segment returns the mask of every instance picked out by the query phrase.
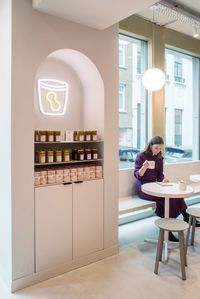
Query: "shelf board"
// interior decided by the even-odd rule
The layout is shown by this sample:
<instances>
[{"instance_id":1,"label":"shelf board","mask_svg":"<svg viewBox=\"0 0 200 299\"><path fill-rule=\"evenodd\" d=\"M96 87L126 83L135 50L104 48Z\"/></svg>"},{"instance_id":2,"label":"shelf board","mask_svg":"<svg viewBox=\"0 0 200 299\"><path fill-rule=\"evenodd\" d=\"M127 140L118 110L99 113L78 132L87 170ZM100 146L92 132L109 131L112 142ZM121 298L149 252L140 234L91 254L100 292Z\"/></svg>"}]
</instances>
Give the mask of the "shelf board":
<instances>
[{"instance_id":1,"label":"shelf board","mask_svg":"<svg viewBox=\"0 0 200 299\"><path fill-rule=\"evenodd\" d=\"M103 161L103 159L94 159L92 160L85 160L79 161L81 160L74 160L73 162L73 160L66 162L60 162L44 163L36 163L33 165L37 166L40 166L53 165L70 164L85 163L95 162L99 161Z\"/></svg>"},{"instance_id":2,"label":"shelf board","mask_svg":"<svg viewBox=\"0 0 200 299\"><path fill-rule=\"evenodd\" d=\"M68 141L52 142L46 142L48 141L44 142L34 142L34 144L75 144L73 143L77 144L84 143L84 144L91 143L101 143L104 141L102 140L97 140L95 141Z\"/></svg>"}]
</instances>

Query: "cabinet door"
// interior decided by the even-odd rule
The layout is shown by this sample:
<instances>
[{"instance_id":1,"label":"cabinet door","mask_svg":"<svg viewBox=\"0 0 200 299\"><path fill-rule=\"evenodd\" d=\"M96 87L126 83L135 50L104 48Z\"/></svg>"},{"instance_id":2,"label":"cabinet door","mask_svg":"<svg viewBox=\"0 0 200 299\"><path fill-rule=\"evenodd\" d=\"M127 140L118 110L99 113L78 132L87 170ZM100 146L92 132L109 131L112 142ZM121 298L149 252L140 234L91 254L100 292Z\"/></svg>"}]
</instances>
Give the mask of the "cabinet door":
<instances>
[{"instance_id":1,"label":"cabinet door","mask_svg":"<svg viewBox=\"0 0 200 299\"><path fill-rule=\"evenodd\" d=\"M75 184L73 184L73 246L74 258L78 258L89 254L96 251L103 249L103 180L94 180Z\"/></svg>"},{"instance_id":2,"label":"cabinet door","mask_svg":"<svg viewBox=\"0 0 200 299\"><path fill-rule=\"evenodd\" d=\"M68 185L61 185L41 187L35 189L35 245L36 267L36 272L47 269L68 261L72 259L72 184Z\"/></svg>"}]
</instances>

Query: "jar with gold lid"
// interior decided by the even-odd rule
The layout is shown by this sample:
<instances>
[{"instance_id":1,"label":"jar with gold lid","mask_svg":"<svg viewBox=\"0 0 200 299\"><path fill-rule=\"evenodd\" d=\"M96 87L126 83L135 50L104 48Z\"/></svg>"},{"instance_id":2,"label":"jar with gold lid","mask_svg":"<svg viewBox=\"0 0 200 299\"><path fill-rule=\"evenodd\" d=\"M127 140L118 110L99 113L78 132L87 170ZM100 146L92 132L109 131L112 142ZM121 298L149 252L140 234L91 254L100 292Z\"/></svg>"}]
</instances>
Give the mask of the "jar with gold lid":
<instances>
[{"instance_id":1,"label":"jar with gold lid","mask_svg":"<svg viewBox=\"0 0 200 299\"><path fill-rule=\"evenodd\" d=\"M62 162L62 151L60 150L56 150L55 153L55 162Z\"/></svg>"},{"instance_id":2,"label":"jar with gold lid","mask_svg":"<svg viewBox=\"0 0 200 299\"><path fill-rule=\"evenodd\" d=\"M91 160L92 158L91 153L91 149L85 149L85 160Z\"/></svg>"},{"instance_id":3,"label":"jar with gold lid","mask_svg":"<svg viewBox=\"0 0 200 299\"><path fill-rule=\"evenodd\" d=\"M98 159L98 153L97 149L92 149L92 158L93 160Z\"/></svg>"},{"instance_id":4,"label":"jar with gold lid","mask_svg":"<svg viewBox=\"0 0 200 299\"><path fill-rule=\"evenodd\" d=\"M46 163L46 152L42 150L41 149L38 153L38 162L41 163Z\"/></svg>"},{"instance_id":5,"label":"jar with gold lid","mask_svg":"<svg viewBox=\"0 0 200 299\"><path fill-rule=\"evenodd\" d=\"M61 131L54 131L54 141L56 142L60 142L61 140Z\"/></svg>"},{"instance_id":6,"label":"jar with gold lid","mask_svg":"<svg viewBox=\"0 0 200 299\"><path fill-rule=\"evenodd\" d=\"M91 132L91 137L92 141L97 141L97 131L95 130Z\"/></svg>"},{"instance_id":7,"label":"jar with gold lid","mask_svg":"<svg viewBox=\"0 0 200 299\"><path fill-rule=\"evenodd\" d=\"M50 142L54 142L54 131L47 131L47 141Z\"/></svg>"},{"instance_id":8,"label":"jar with gold lid","mask_svg":"<svg viewBox=\"0 0 200 299\"><path fill-rule=\"evenodd\" d=\"M84 149L78 149L78 160L83 161L84 159Z\"/></svg>"},{"instance_id":9,"label":"jar with gold lid","mask_svg":"<svg viewBox=\"0 0 200 299\"><path fill-rule=\"evenodd\" d=\"M78 132L76 131L74 131L73 138L74 141L78 141Z\"/></svg>"},{"instance_id":10,"label":"jar with gold lid","mask_svg":"<svg viewBox=\"0 0 200 299\"><path fill-rule=\"evenodd\" d=\"M74 160L78 160L78 149L73 149L72 152L72 159Z\"/></svg>"},{"instance_id":11,"label":"jar with gold lid","mask_svg":"<svg viewBox=\"0 0 200 299\"><path fill-rule=\"evenodd\" d=\"M91 141L91 131L85 131L85 141Z\"/></svg>"},{"instance_id":12,"label":"jar with gold lid","mask_svg":"<svg viewBox=\"0 0 200 299\"><path fill-rule=\"evenodd\" d=\"M80 141L84 141L84 131L78 131L78 140Z\"/></svg>"},{"instance_id":13,"label":"jar with gold lid","mask_svg":"<svg viewBox=\"0 0 200 299\"><path fill-rule=\"evenodd\" d=\"M70 155L69 150L63 150L63 162L67 162L70 161Z\"/></svg>"},{"instance_id":14,"label":"jar with gold lid","mask_svg":"<svg viewBox=\"0 0 200 299\"><path fill-rule=\"evenodd\" d=\"M41 131L40 129L39 134L39 141L42 142L46 142L46 131Z\"/></svg>"},{"instance_id":15,"label":"jar with gold lid","mask_svg":"<svg viewBox=\"0 0 200 299\"><path fill-rule=\"evenodd\" d=\"M53 163L54 161L54 151L52 150L48 150L47 153L47 163Z\"/></svg>"},{"instance_id":16,"label":"jar with gold lid","mask_svg":"<svg viewBox=\"0 0 200 299\"><path fill-rule=\"evenodd\" d=\"M37 130L35 130L34 134L34 138L35 142L39 142L39 131Z\"/></svg>"}]
</instances>

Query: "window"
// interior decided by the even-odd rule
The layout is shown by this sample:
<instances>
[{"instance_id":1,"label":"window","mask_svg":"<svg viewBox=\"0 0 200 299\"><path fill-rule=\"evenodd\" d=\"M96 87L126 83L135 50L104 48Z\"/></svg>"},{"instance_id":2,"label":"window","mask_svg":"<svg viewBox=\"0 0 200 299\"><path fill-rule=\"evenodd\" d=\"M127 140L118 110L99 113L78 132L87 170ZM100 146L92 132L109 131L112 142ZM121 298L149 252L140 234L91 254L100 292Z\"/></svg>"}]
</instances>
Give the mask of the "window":
<instances>
[{"instance_id":1,"label":"window","mask_svg":"<svg viewBox=\"0 0 200 299\"><path fill-rule=\"evenodd\" d=\"M199 58L170 49L165 49L165 54L166 68L167 72L172 79L174 76L174 81L180 83L186 83L184 84L176 84L172 81L168 81L165 87L165 103L166 115L165 119L166 151L165 159L167 163L174 162L182 162L194 159L199 159L199 85Z\"/></svg>"},{"instance_id":2,"label":"window","mask_svg":"<svg viewBox=\"0 0 200 299\"><path fill-rule=\"evenodd\" d=\"M124 43L121 39L119 42L119 67L125 68L125 49L126 43Z\"/></svg>"},{"instance_id":3,"label":"window","mask_svg":"<svg viewBox=\"0 0 200 299\"><path fill-rule=\"evenodd\" d=\"M126 85L122 83L120 83L119 88L119 111L121 112L125 112L125 91Z\"/></svg>"},{"instance_id":4,"label":"window","mask_svg":"<svg viewBox=\"0 0 200 299\"><path fill-rule=\"evenodd\" d=\"M123 34L119 34L119 81L121 82L119 86L119 168L133 168L135 157L138 152L145 147L147 140L147 126L148 122L147 103L147 93L142 85L141 78L141 74L147 69L147 42ZM125 69L120 66L125 65L125 61L127 63Z\"/></svg>"},{"instance_id":5,"label":"window","mask_svg":"<svg viewBox=\"0 0 200 299\"><path fill-rule=\"evenodd\" d=\"M180 109L175 109L175 136L174 138L176 147L177 146L181 146L182 144L182 110Z\"/></svg>"}]
</instances>

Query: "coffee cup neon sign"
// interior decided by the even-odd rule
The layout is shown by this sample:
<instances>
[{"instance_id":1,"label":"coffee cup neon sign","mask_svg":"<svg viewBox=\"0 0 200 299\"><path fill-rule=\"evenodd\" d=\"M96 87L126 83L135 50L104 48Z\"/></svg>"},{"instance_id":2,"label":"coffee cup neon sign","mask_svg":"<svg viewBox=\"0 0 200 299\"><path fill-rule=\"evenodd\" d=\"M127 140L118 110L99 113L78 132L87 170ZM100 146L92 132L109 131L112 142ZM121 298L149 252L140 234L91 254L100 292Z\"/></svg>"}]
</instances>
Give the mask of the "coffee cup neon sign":
<instances>
[{"instance_id":1,"label":"coffee cup neon sign","mask_svg":"<svg viewBox=\"0 0 200 299\"><path fill-rule=\"evenodd\" d=\"M38 97L40 110L42 114L47 115L64 115L67 107L68 95L68 83L63 81L51 79L39 79L38 82Z\"/></svg>"}]
</instances>

